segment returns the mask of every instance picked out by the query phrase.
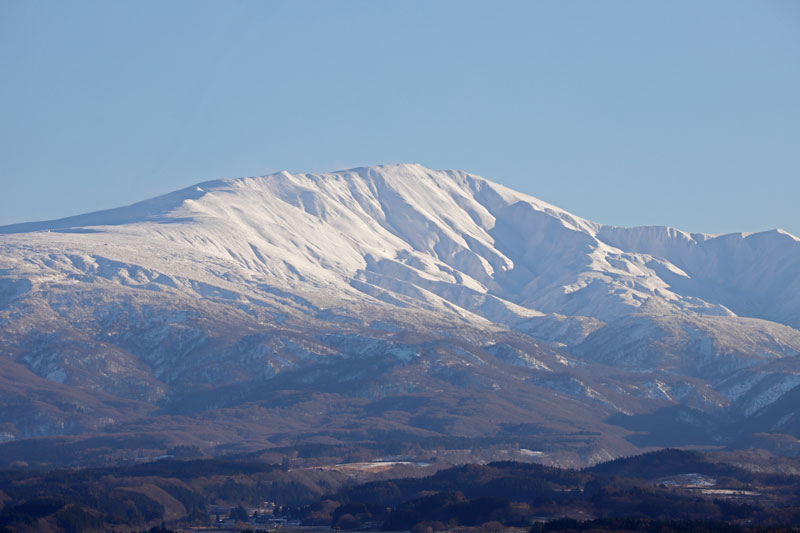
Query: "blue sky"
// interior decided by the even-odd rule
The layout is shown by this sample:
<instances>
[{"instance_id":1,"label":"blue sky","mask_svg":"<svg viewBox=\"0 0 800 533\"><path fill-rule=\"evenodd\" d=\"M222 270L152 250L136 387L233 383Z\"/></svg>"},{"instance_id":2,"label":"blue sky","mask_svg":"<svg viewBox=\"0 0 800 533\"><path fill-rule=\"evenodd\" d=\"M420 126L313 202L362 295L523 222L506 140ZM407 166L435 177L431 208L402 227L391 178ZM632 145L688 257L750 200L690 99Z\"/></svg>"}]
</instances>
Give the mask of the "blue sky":
<instances>
[{"instance_id":1,"label":"blue sky","mask_svg":"<svg viewBox=\"0 0 800 533\"><path fill-rule=\"evenodd\" d=\"M596 221L618 225L670 225L695 232L757 231L780 226L800 236L800 1L682 1L670 2L598 1L507 2L411 1L60 2L3 0L0 13L0 224L51 218L122 205L210 179L258 175L280 170L321 171L392 162L417 162L432 168L454 168L475 172Z\"/></svg>"}]
</instances>

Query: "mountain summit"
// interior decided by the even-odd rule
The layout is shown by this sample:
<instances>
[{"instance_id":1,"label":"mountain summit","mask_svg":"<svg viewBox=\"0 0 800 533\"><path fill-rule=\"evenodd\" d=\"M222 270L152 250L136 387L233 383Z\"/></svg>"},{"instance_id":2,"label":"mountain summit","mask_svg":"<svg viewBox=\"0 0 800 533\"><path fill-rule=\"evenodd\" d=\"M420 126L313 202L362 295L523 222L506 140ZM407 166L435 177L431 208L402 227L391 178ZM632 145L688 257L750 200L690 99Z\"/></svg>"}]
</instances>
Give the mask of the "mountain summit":
<instances>
[{"instance_id":1,"label":"mountain summit","mask_svg":"<svg viewBox=\"0 0 800 533\"><path fill-rule=\"evenodd\" d=\"M101 244L112 258L133 264L144 258L140 246L146 242L149 263L164 269L175 260L189 262L198 276L217 278L208 268L208 262L225 264L228 280L301 286L322 290L327 287L371 301L377 291L428 307L437 306L467 316L473 313L498 323L544 313L593 316L606 322L636 311L654 300L666 307L704 314L761 318L800 327L800 240L782 231L716 236L685 232L665 227L617 228L587 221L546 203L471 174L455 171L432 171L418 165L391 165L320 174L291 174L284 172L262 177L207 182L131 206L53 221L0 227L2 234L24 233L26 242L43 240L79 249L82 242ZM416 289L403 290L403 281Z\"/></svg>"},{"instance_id":2,"label":"mountain summit","mask_svg":"<svg viewBox=\"0 0 800 533\"><path fill-rule=\"evenodd\" d=\"M427 169L418 165L387 165L320 174L279 173L261 177L211 181L129 206L56 220L0 227L0 351L5 364L31 374L30 391L57 384L78 395L92 389L146 405L167 404L210 387L265 380L340 358L391 358L393 375L378 374L385 382L364 387L368 397L434 390L411 371L417 360L442 365L443 355L418 339L450 338L448 371L466 370L460 379L473 380L496 362L526 369L524 382L613 413L631 414L674 404L753 420L778 405L800 382L800 239L780 230L751 234L708 235L661 227L618 228L593 222L470 173ZM44 422L39 430L20 430L18 420L6 420L11 438L68 431L87 431L80 417L45 409L48 420L72 420L73 430ZM589 368L604 369L605 377L574 374ZM768 430L783 431L794 423L787 419ZM502 389L507 378L483 376ZM437 426L434 431L457 434L459 430Z\"/></svg>"}]
</instances>

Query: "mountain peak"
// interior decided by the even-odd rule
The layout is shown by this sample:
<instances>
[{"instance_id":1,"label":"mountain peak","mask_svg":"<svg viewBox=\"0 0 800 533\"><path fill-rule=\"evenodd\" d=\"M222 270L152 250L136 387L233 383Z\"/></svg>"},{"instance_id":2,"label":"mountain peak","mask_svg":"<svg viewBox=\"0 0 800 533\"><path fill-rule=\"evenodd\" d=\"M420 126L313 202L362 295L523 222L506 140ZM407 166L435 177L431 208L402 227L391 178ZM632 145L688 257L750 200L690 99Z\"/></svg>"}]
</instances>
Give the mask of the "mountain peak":
<instances>
[{"instance_id":1,"label":"mountain peak","mask_svg":"<svg viewBox=\"0 0 800 533\"><path fill-rule=\"evenodd\" d=\"M0 350L33 372L38 383L85 386L148 401L207 393L209 383L219 386L254 380L253 388L237 388L236 396L252 397L264 381L286 370L289 387L304 391L310 380L384 398L427 388L433 394L468 386L489 395L507 394L513 407L520 398L548 398L535 405L570 405L554 419L567 420L589 408L598 421L615 412L635 412L647 400L659 407L676 401L717 410L735 401L748 413L774 402L798 383L796 357L800 352L800 290L800 246L783 231L715 236L659 227L619 228L595 223L467 172L429 169L415 164L364 167L322 174L278 172L267 176L209 181L125 207L56 220L0 227ZM512 427L528 423L536 408L527 403ZM403 428L418 418L433 419L428 412L401 420Z\"/></svg>"},{"instance_id":2,"label":"mountain peak","mask_svg":"<svg viewBox=\"0 0 800 533\"><path fill-rule=\"evenodd\" d=\"M757 235L734 234L722 236L686 232L663 226L619 228L591 222L537 199L461 170L430 170L418 164L391 164L342 170L325 174L278 172L267 176L209 181L129 206L51 221L0 227L1 234L49 231L74 235L69 241L79 248L94 240L88 234L101 231L104 239L130 243L130 250L140 249L139 240L154 251L158 264L166 257L195 257L194 268L201 273L209 260L230 266L232 276L272 283L304 283L314 287L330 287L356 298L401 292L399 283L424 289L415 298L434 308L450 306L459 313L504 322L543 313L588 314L606 322L635 311L648 299L656 297L679 309L706 314L725 313L728 308L739 315L773 317L769 310L777 305L765 298L787 299L744 266L733 269L726 264L758 265L764 256L787 257L788 264L797 264L798 251L786 251L780 239L768 242ZM799 283L795 279L776 274L774 283ZM778 229L770 234L787 238L798 239ZM788 309L795 309L800 303L782 303ZM708 290L709 283L726 287ZM135 263L135 256L118 258Z\"/></svg>"}]
</instances>

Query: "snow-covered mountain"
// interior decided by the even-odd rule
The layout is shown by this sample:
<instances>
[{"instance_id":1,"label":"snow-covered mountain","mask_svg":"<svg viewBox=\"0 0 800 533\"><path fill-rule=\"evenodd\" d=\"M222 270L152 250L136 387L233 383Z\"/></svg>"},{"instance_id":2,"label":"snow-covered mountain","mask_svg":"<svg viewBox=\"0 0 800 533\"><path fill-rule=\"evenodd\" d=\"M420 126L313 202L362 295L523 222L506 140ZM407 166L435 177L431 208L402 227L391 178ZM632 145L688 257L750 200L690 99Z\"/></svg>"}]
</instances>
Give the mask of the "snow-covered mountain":
<instances>
[{"instance_id":1,"label":"snow-covered mountain","mask_svg":"<svg viewBox=\"0 0 800 533\"><path fill-rule=\"evenodd\" d=\"M319 363L367 357L392 360L392 372L371 374L363 394L374 397L432 389L410 368L466 369L478 377L477 367L514 366L530 374L488 378L487 386L508 387L502 379L517 379L538 389L564 395L608 413L639 413L672 403L750 417L790 392L800 380L800 240L781 230L752 234L707 235L660 227L619 228L588 221L537 199L465 172L429 170L418 165L391 165L320 174L288 174L207 182L131 206L51 221L0 227L0 355L43 379L81 390L97 390L132 401L161 405L210 386L274 379ZM9 419L7 432L17 438L19 423ZM41 434L57 431L52 425L42 424Z\"/></svg>"}]
</instances>

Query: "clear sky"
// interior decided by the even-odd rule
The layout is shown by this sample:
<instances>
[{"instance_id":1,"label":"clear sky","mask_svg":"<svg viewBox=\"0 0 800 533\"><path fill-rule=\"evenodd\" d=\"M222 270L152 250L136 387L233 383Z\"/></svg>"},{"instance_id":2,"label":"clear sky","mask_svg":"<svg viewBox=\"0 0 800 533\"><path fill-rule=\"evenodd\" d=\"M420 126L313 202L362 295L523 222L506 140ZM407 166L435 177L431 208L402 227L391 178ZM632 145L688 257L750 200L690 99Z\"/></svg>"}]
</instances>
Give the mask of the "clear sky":
<instances>
[{"instance_id":1,"label":"clear sky","mask_svg":"<svg viewBox=\"0 0 800 533\"><path fill-rule=\"evenodd\" d=\"M217 1L53 1L1 0L0 5L0 224L54 218L126 204L210 179L259 175L278 171L321 171L392 162L416 162L432 168L455 168L477 173L596 221L618 225L671 225L693 232L755 231L780 227L800 236L800 1L527 1L523 2L409 1Z\"/></svg>"}]
</instances>

